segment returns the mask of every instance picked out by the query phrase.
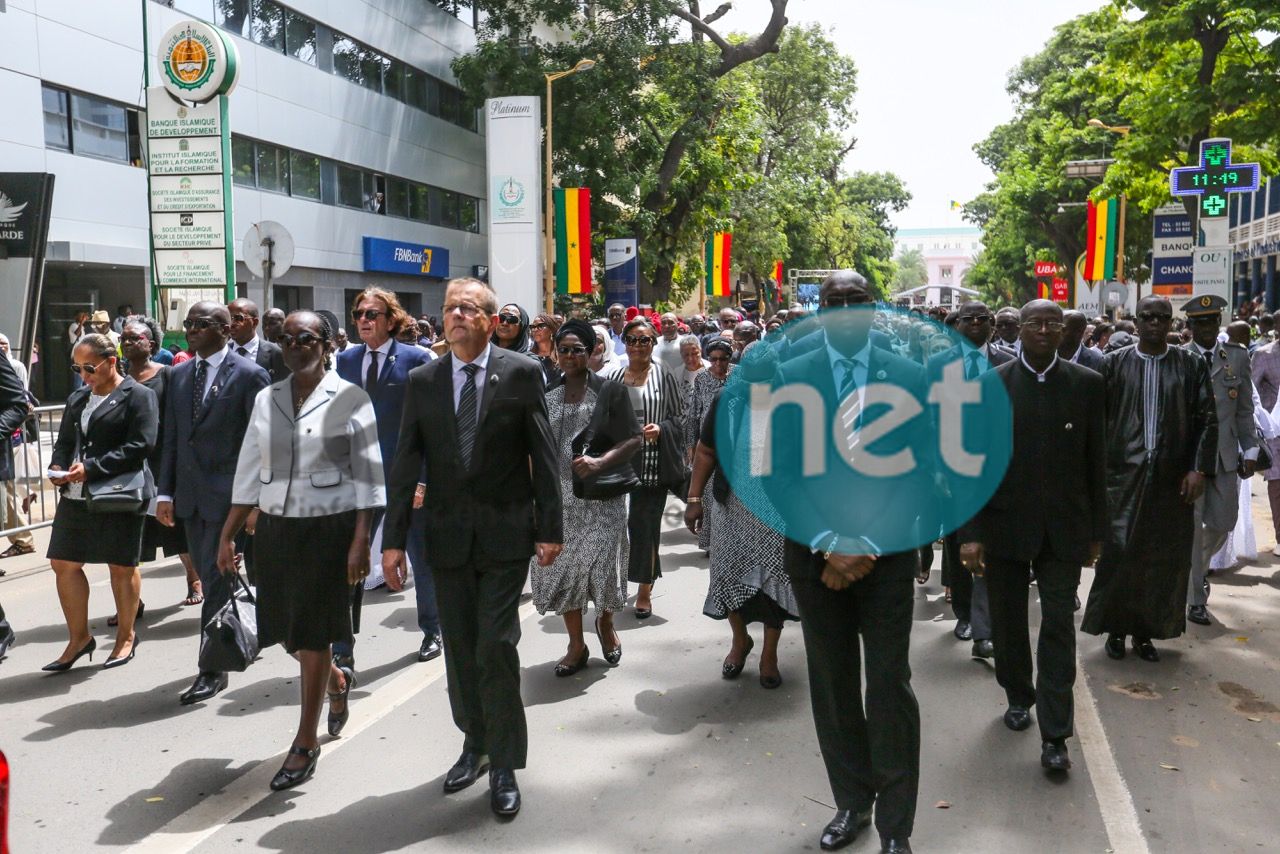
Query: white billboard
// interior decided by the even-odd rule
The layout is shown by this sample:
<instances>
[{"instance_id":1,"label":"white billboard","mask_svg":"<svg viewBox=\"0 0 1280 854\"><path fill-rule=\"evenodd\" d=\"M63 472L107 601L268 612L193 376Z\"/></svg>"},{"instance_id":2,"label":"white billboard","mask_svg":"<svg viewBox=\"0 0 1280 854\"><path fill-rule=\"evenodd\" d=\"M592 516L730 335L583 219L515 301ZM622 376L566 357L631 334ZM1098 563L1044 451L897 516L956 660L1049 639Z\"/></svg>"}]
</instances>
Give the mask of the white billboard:
<instances>
[{"instance_id":1,"label":"white billboard","mask_svg":"<svg viewBox=\"0 0 1280 854\"><path fill-rule=\"evenodd\" d=\"M489 98L485 103L486 157L488 175L489 279L501 304L514 301L534 315L543 307L543 232L541 146L541 100L534 96Z\"/></svg>"}]
</instances>

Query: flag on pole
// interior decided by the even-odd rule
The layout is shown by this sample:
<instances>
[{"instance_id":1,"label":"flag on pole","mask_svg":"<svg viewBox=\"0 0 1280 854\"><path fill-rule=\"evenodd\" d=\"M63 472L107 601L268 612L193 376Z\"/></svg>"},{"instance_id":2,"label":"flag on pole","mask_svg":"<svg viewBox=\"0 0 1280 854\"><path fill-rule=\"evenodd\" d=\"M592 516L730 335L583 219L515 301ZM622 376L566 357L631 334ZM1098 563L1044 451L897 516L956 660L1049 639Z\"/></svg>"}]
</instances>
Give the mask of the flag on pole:
<instances>
[{"instance_id":1,"label":"flag on pole","mask_svg":"<svg viewBox=\"0 0 1280 854\"><path fill-rule=\"evenodd\" d=\"M1119 199L1112 197L1095 202L1090 199L1087 203L1087 224L1086 255L1084 278L1089 281L1107 281L1115 277L1118 242Z\"/></svg>"},{"instance_id":2,"label":"flag on pole","mask_svg":"<svg viewBox=\"0 0 1280 854\"><path fill-rule=\"evenodd\" d=\"M781 292L783 277L783 261L777 260L773 263L772 279L765 283L766 298L772 303L777 302L781 297Z\"/></svg>"},{"instance_id":3,"label":"flag on pole","mask_svg":"<svg viewBox=\"0 0 1280 854\"><path fill-rule=\"evenodd\" d=\"M964 206L961 202L954 200L950 200L950 210L963 210Z\"/></svg>"},{"instance_id":4,"label":"flag on pole","mask_svg":"<svg viewBox=\"0 0 1280 854\"><path fill-rule=\"evenodd\" d=\"M555 266L556 282L556 292L564 294L589 294L593 291L590 219L590 190L586 188L559 188L554 190L554 206L555 210L554 231L556 250Z\"/></svg>"},{"instance_id":5,"label":"flag on pole","mask_svg":"<svg viewBox=\"0 0 1280 854\"><path fill-rule=\"evenodd\" d=\"M706 244L705 249L706 290L708 296L726 297L731 295L730 277L732 233L716 232Z\"/></svg>"}]
</instances>

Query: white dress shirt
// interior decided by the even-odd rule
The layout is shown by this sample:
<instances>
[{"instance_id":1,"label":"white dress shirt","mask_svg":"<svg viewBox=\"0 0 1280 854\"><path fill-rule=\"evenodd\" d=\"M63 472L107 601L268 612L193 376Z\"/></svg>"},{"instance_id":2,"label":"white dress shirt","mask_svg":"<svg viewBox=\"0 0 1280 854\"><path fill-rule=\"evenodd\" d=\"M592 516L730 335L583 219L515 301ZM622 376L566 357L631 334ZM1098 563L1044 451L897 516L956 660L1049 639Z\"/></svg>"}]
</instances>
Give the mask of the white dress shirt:
<instances>
[{"instance_id":1,"label":"white dress shirt","mask_svg":"<svg viewBox=\"0 0 1280 854\"><path fill-rule=\"evenodd\" d=\"M211 357L206 358L196 355L192 360L196 366L193 370L198 370L200 361L205 361L208 365L205 379L205 383L201 398L202 403L207 398L209 391L214 384L214 379L228 352L225 348L215 352Z\"/></svg>"},{"instance_id":2,"label":"white dress shirt","mask_svg":"<svg viewBox=\"0 0 1280 854\"><path fill-rule=\"evenodd\" d=\"M840 363L851 358L854 362L853 378L858 396L859 411L865 401L865 392L868 376L871 345L869 339L863 348L851 356L847 356L833 348L828 340L825 345L831 367L834 384L837 394L846 384L846 367Z\"/></svg>"},{"instance_id":3,"label":"white dress shirt","mask_svg":"<svg viewBox=\"0 0 1280 854\"><path fill-rule=\"evenodd\" d=\"M371 353L376 351L379 355L378 360L378 374L380 378L385 369L390 352L394 339L389 338L376 348L371 350L366 344L366 351L362 358L360 377L360 384L363 385L367 376L370 363L372 358Z\"/></svg>"},{"instance_id":4,"label":"white dress shirt","mask_svg":"<svg viewBox=\"0 0 1280 854\"><path fill-rule=\"evenodd\" d=\"M242 347L247 353L242 357L256 362L256 358L259 347L259 339L256 335L251 337L248 343L242 345L236 342L232 339L229 344L229 349L234 350L239 356L239 351Z\"/></svg>"},{"instance_id":5,"label":"white dress shirt","mask_svg":"<svg viewBox=\"0 0 1280 854\"><path fill-rule=\"evenodd\" d=\"M462 392L468 376L463 368L468 364L473 364L479 367L475 374L475 385L477 390L476 405L478 414L487 375L487 366L492 348L492 344L486 344L485 348L473 362L467 363L458 358L456 354L452 354L453 364L452 378L453 382L453 400L456 414L460 401Z\"/></svg>"}]
</instances>

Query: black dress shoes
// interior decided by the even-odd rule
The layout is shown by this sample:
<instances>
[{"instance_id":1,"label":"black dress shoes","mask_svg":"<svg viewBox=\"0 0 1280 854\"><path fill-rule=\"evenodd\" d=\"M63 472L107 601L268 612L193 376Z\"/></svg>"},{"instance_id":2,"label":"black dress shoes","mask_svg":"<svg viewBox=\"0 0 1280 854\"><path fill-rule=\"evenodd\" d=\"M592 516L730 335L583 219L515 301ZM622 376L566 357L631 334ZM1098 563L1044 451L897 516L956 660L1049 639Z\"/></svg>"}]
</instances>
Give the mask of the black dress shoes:
<instances>
[{"instance_id":1,"label":"black dress shoes","mask_svg":"<svg viewBox=\"0 0 1280 854\"><path fill-rule=\"evenodd\" d=\"M446 774L443 787L446 794L460 791L474 784L482 773L489 768L489 759L487 755L464 750L455 764Z\"/></svg>"},{"instance_id":2,"label":"black dress shoes","mask_svg":"<svg viewBox=\"0 0 1280 854\"><path fill-rule=\"evenodd\" d=\"M278 791L294 787L310 778L314 775L320 752L320 748L309 749L293 745L288 752L289 754L304 757L309 761L299 769L289 769L283 765L270 782L269 786L271 790Z\"/></svg>"},{"instance_id":3,"label":"black dress shoes","mask_svg":"<svg viewBox=\"0 0 1280 854\"><path fill-rule=\"evenodd\" d=\"M200 673L190 688L180 696L180 704L189 705L210 699L218 693L227 688L229 679L225 673Z\"/></svg>"},{"instance_id":4,"label":"black dress shoes","mask_svg":"<svg viewBox=\"0 0 1280 854\"><path fill-rule=\"evenodd\" d=\"M1132 642L1134 650L1141 659L1151 662L1158 662L1160 658L1159 654L1152 642L1148 639L1142 639L1134 638Z\"/></svg>"},{"instance_id":5,"label":"black dress shoes","mask_svg":"<svg viewBox=\"0 0 1280 854\"><path fill-rule=\"evenodd\" d=\"M824 828L820 841L821 850L837 850L850 844L855 838L860 829L867 827L871 823L872 817L871 809L864 812L856 812L852 810L837 810L834 818Z\"/></svg>"},{"instance_id":6,"label":"black dress shoes","mask_svg":"<svg viewBox=\"0 0 1280 854\"><path fill-rule=\"evenodd\" d=\"M1187 619L1194 623L1207 626L1212 624L1207 611L1207 607L1203 605L1193 605L1188 607Z\"/></svg>"},{"instance_id":7,"label":"black dress shoes","mask_svg":"<svg viewBox=\"0 0 1280 854\"><path fill-rule=\"evenodd\" d=\"M972 640L973 634L971 625L968 621L958 620L953 632L954 636L960 640Z\"/></svg>"},{"instance_id":8,"label":"black dress shoes","mask_svg":"<svg viewBox=\"0 0 1280 854\"><path fill-rule=\"evenodd\" d=\"M994 647L993 642L989 639L982 639L973 641L971 657L975 659L990 660L994 658Z\"/></svg>"},{"instance_id":9,"label":"black dress shoes","mask_svg":"<svg viewBox=\"0 0 1280 854\"><path fill-rule=\"evenodd\" d=\"M1050 741L1044 741L1042 747L1041 764L1047 771L1065 773L1072 767L1065 744L1060 744Z\"/></svg>"},{"instance_id":10,"label":"black dress shoes","mask_svg":"<svg viewBox=\"0 0 1280 854\"><path fill-rule=\"evenodd\" d=\"M16 640L16 634L10 627L6 627L4 633L0 635L0 660L3 660L7 655L9 650Z\"/></svg>"},{"instance_id":11,"label":"black dress shoes","mask_svg":"<svg viewBox=\"0 0 1280 854\"><path fill-rule=\"evenodd\" d=\"M521 805L521 797L514 771L506 768L495 768L490 771L491 801L491 807L495 814L504 817L513 817L519 812Z\"/></svg>"},{"instance_id":12,"label":"black dress shoes","mask_svg":"<svg viewBox=\"0 0 1280 854\"><path fill-rule=\"evenodd\" d=\"M908 838L897 839L888 837L881 837L881 854L911 854L912 850Z\"/></svg>"},{"instance_id":13,"label":"black dress shoes","mask_svg":"<svg viewBox=\"0 0 1280 854\"><path fill-rule=\"evenodd\" d=\"M443 651L442 640L439 634L434 634L424 638L420 647L418 654L418 662L425 662L433 660L441 655Z\"/></svg>"},{"instance_id":14,"label":"black dress shoes","mask_svg":"<svg viewBox=\"0 0 1280 854\"><path fill-rule=\"evenodd\" d=\"M1118 660L1122 659L1126 656L1125 645L1125 636L1112 634L1108 636L1104 646L1106 653L1111 659Z\"/></svg>"},{"instance_id":15,"label":"black dress shoes","mask_svg":"<svg viewBox=\"0 0 1280 854\"><path fill-rule=\"evenodd\" d=\"M1014 731L1025 731L1031 724L1031 718L1029 710L1027 708L1016 706L1010 706L1004 714L1003 721L1008 728Z\"/></svg>"}]
</instances>

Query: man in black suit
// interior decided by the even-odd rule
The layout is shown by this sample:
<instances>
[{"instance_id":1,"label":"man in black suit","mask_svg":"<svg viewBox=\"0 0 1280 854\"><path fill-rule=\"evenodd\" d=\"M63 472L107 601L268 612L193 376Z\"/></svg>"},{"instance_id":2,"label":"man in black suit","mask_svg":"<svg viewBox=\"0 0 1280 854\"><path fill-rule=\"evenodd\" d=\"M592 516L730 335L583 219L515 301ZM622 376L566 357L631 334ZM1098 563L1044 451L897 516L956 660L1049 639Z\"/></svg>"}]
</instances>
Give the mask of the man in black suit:
<instances>
[{"instance_id":1,"label":"man in black suit","mask_svg":"<svg viewBox=\"0 0 1280 854\"><path fill-rule=\"evenodd\" d=\"M28 402L24 386L17 372L7 358L0 356L0 436L6 439L4 448L0 449L9 457L8 462L12 466L12 456L9 452L7 438L22 425L28 414ZM16 637L6 618L2 605L0 605L0 661L6 656ZM0 481L0 502L3 498L4 484Z\"/></svg>"},{"instance_id":2,"label":"man in black suit","mask_svg":"<svg viewBox=\"0 0 1280 854\"><path fill-rule=\"evenodd\" d=\"M259 308L252 300L241 298L234 301L227 306L230 316L230 340L228 346L241 356L254 362L267 371L272 384L289 376L289 370L284 362L283 353L279 346L258 336L259 320Z\"/></svg>"},{"instance_id":3,"label":"man in black suit","mask_svg":"<svg viewBox=\"0 0 1280 854\"><path fill-rule=\"evenodd\" d=\"M814 479L801 476L809 452L802 441L781 441L774 452L778 459L764 485L769 496L784 496L788 508L784 561L801 614L816 731L838 812L819 838L824 851L850 845L859 830L871 823L873 804L883 852L909 852L918 790L920 734L919 708L910 684L909 649L918 545L890 550L874 543L880 532L915 528L923 495L932 491L932 448L924 417L913 422L867 444L877 458L909 450L920 463L890 490L880 489L859 501L848 498L859 489L843 477ZM835 311L812 337L819 345L785 360L774 383L780 390L792 385L818 386L828 417L856 399L860 411L869 382L886 383L911 394L925 408L925 373L921 366L873 345L870 338L874 297L864 277L850 270L828 276L819 290L822 311L856 306L857 311ZM772 415L774 436L793 437L809 435L802 407L784 406ZM839 467L842 449L824 428L824 459ZM850 448L860 441L850 434Z\"/></svg>"},{"instance_id":4,"label":"man in black suit","mask_svg":"<svg viewBox=\"0 0 1280 854\"><path fill-rule=\"evenodd\" d=\"M972 658L990 660L995 654L987 588L984 578L972 576L962 565L959 552L960 540L954 531L943 538L943 584L950 587L952 608L957 620L953 633L959 640L972 640ZM963 304L956 314L956 329L973 348L954 347L928 360L928 372L931 383L941 381L943 367L958 359L963 359L964 377L971 380L1015 359L1012 349L993 345L1000 338L992 339L992 314L984 302L974 301Z\"/></svg>"},{"instance_id":5,"label":"man in black suit","mask_svg":"<svg viewBox=\"0 0 1280 854\"><path fill-rule=\"evenodd\" d=\"M1084 346L1084 337L1088 324L1088 319L1083 312L1072 310L1063 312L1063 321L1062 340L1057 350L1058 358L1084 366L1101 374L1104 357L1100 351Z\"/></svg>"},{"instance_id":6,"label":"man in black suit","mask_svg":"<svg viewBox=\"0 0 1280 854\"><path fill-rule=\"evenodd\" d=\"M204 598L201 616L202 628L228 600L232 592L231 582L216 567L221 529L230 510L232 488L241 444L250 420L257 393L271 383L266 371L226 346L231 316L224 305L202 300L191 307L183 324L193 358L171 369L165 401L163 445L157 483L157 520L165 525L183 524L193 565L200 575ZM179 699L186 706L210 698L228 686L226 673L200 672L192 685Z\"/></svg>"},{"instance_id":7,"label":"man in black suit","mask_svg":"<svg viewBox=\"0 0 1280 854\"><path fill-rule=\"evenodd\" d=\"M449 694L454 720L465 735L463 753L444 779L446 794L471 786L490 763L491 807L500 816L515 816L522 803L514 772L526 764L527 731L520 689L518 605L532 555L544 566L552 564L562 547L562 517L557 454L549 426L540 364L524 355L490 346L490 337L499 320L495 294L485 283L470 277L450 281L443 308L445 334L451 353L409 373L399 440L389 488L382 557L385 574L391 575L403 560L415 490L425 465L427 479L423 504L428 561L433 570L443 636Z\"/></svg>"},{"instance_id":8,"label":"man in black suit","mask_svg":"<svg viewBox=\"0 0 1280 854\"><path fill-rule=\"evenodd\" d=\"M1096 560L1107 529L1105 482L1105 388L1102 375L1062 358L1063 312L1055 302L1036 299L1022 307L1020 318L1021 358L998 367L987 381L1004 383L1013 412L1013 450L1003 480L983 510L961 530L961 557L967 569L986 578L996 650L996 677L1009 699L1003 722L1017 732L1030 727L1030 707L1035 704L1042 742L1041 763L1048 771L1065 773L1071 766L1065 742L1073 733L1073 686L1075 678L1075 600L1082 564ZM1036 656L1038 671L1034 685L1028 622L1028 589L1032 570L1037 580L1042 617Z\"/></svg>"}]
</instances>

